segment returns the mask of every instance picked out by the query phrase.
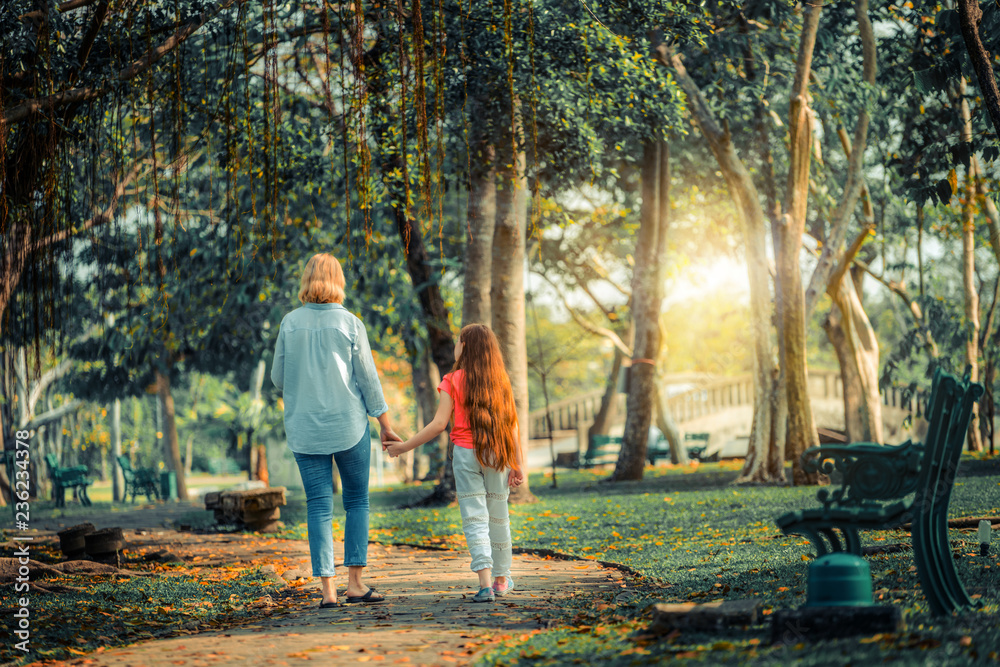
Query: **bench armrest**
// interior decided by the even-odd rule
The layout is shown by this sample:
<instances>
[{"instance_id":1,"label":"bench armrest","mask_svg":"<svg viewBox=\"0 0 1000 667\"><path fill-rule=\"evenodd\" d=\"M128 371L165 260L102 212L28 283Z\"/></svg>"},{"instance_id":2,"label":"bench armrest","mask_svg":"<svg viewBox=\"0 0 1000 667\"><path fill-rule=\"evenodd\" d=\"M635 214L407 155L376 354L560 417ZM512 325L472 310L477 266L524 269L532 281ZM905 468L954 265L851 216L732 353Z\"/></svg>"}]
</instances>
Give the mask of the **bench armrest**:
<instances>
[{"instance_id":1,"label":"bench armrest","mask_svg":"<svg viewBox=\"0 0 1000 667\"><path fill-rule=\"evenodd\" d=\"M843 483L841 487L832 491L824 488L817 493L817 498L825 505L854 505L901 498L914 491L924 445L908 442L895 446L870 443L832 444L808 449L802 456L803 469L809 472L821 472L827 474L837 471L843 474Z\"/></svg>"}]
</instances>

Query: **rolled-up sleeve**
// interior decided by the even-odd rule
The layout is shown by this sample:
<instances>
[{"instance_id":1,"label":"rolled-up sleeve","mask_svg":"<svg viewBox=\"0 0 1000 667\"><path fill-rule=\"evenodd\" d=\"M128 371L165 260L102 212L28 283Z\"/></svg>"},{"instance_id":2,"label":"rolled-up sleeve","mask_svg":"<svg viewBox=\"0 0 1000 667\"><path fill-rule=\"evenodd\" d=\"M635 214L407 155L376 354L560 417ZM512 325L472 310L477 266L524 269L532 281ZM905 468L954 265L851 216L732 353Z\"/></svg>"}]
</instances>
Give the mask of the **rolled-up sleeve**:
<instances>
[{"instance_id":1,"label":"rolled-up sleeve","mask_svg":"<svg viewBox=\"0 0 1000 667\"><path fill-rule=\"evenodd\" d=\"M283 391L284 381L284 327L282 327L277 338L271 372L271 379L276 388Z\"/></svg>"},{"instance_id":2,"label":"rolled-up sleeve","mask_svg":"<svg viewBox=\"0 0 1000 667\"><path fill-rule=\"evenodd\" d=\"M354 376L364 400L367 414L375 419L389 410L385 400L374 362L373 356L365 327L361 321L357 320L357 333L352 350L352 360Z\"/></svg>"}]
</instances>

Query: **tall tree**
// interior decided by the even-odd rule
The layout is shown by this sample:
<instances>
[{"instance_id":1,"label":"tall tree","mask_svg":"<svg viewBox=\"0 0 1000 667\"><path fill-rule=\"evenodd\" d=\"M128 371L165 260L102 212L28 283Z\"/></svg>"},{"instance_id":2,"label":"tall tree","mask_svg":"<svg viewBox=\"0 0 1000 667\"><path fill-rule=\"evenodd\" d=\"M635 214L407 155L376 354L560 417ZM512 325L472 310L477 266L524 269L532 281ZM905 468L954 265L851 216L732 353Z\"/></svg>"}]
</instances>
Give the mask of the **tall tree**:
<instances>
[{"instance_id":1,"label":"tall tree","mask_svg":"<svg viewBox=\"0 0 1000 667\"><path fill-rule=\"evenodd\" d=\"M505 140L499 143L500 162L496 220L492 248L492 272L490 296L492 328L498 338L512 387L518 418L521 451L526 458L528 441L528 372L525 309L524 277L527 224L527 181L525 175L525 155L519 134L521 117L518 100L510 99L512 125ZM524 483L511 491L511 502L534 502L526 476Z\"/></svg>"},{"instance_id":2,"label":"tall tree","mask_svg":"<svg viewBox=\"0 0 1000 667\"><path fill-rule=\"evenodd\" d=\"M766 248L766 219L756 185L737 152L729 132L718 121L704 95L689 74L679 55L662 45L659 50L660 61L674 71L687 96L688 108L716 159L740 215L746 250L750 291L750 304L754 351L754 408L747 460L742 477L743 481L762 483L778 483L784 480L784 437L774 440L772 403L774 399L773 386L776 370L771 349L769 263Z\"/></svg>"},{"instance_id":3,"label":"tall tree","mask_svg":"<svg viewBox=\"0 0 1000 667\"><path fill-rule=\"evenodd\" d=\"M649 141L644 148L642 171L642 219L635 246L632 288L632 315L635 333L627 402L627 411L621 451L611 480L642 480L649 432L654 411L657 392L655 377L656 362L660 355L661 337L659 318L663 295L663 267L666 263L667 238L669 229L670 172L669 149L666 141Z\"/></svg>"}]
</instances>

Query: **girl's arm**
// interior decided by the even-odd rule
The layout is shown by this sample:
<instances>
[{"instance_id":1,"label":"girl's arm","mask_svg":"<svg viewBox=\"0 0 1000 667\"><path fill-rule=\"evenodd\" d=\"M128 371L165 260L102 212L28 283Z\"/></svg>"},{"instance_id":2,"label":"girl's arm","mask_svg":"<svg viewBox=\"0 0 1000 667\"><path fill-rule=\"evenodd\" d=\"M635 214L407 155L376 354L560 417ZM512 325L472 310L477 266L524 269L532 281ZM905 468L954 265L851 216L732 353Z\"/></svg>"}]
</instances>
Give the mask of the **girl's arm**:
<instances>
[{"instance_id":1,"label":"girl's arm","mask_svg":"<svg viewBox=\"0 0 1000 667\"><path fill-rule=\"evenodd\" d=\"M439 394L439 404L435 415L431 422L416 434L404 442L394 442L386 445L385 450L393 457L398 456L430 441L442 433L447 427L451 418L454 403L450 395L442 390Z\"/></svg>"}]
</instances>

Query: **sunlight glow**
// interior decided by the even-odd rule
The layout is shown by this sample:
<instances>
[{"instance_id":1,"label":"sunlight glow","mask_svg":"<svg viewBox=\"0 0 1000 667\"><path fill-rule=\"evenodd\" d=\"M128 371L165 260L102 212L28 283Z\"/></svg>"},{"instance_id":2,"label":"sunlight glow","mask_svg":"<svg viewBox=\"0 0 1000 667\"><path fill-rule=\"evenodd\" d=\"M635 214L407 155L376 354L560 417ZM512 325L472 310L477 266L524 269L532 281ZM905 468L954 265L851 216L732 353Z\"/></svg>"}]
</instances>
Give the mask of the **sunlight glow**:
<instances>
[{"instance_id":1,"label":"sunlight glow","mask_svg":"<svg viewBox=\"0 0 1000 667\"><path fill-rule=\"evenodd\" d=\"M717 257L706 262L689 265L677 271L667 282L665 292L664 309L673 304L680 303L722 291L728 291L734 300L745 301L749 296L748 273L745 262L731 257Z\"/></svg>"}]
</instances>

